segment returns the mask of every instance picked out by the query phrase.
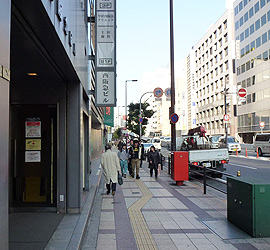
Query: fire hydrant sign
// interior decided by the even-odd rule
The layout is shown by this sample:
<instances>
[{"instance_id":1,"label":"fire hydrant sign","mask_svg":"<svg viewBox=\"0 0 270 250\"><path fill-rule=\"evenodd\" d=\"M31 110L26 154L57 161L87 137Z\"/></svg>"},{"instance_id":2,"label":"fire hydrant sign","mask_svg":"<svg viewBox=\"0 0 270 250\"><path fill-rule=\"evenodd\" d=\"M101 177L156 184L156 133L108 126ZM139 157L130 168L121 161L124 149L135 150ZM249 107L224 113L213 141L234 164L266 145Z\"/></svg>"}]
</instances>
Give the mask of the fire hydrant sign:
<instances>
[{"instance_id":1,"label":"fire hydrant sign","mask_svg":"<svg viewBox=\"0 0 270 250\"><path fill-rule=\"evenodd\" d=\"M96 53L95 57L96 71L96 91L95 96L96 102L96 106L105 107L116 107L116 0L96 0L95 26L96 34Z\"/></svg>"}]
</instances>

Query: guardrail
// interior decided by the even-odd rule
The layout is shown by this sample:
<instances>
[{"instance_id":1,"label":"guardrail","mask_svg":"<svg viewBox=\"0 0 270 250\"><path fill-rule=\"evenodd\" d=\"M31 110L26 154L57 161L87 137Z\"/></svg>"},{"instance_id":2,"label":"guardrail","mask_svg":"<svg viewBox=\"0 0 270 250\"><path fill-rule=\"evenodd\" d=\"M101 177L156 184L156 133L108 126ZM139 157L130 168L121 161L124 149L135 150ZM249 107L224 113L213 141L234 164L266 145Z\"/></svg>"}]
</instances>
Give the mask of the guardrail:
<instances>
[{"instance_id":1,"label":"guardrail","mask_svg":"<svg viewBox=\"0 0 270 250\"><path fill-rule=\"evenodd\" d=\"M207 179L210 179L216 182L221 183L225 185L227 184L226 182L221 180L217 178L212 177L209 175L213 173L218 173L227 176L233 177L237 177L238 176L234 175L220 171L216 170L211 168L211 169L202 166L194 165L190 164L190 166L193 166L202 170L202 172L198 170L193 170L189 169L189 172L194 173L198 175L203 177L203 181L200 180L200 179L193 177L190 175L189 174L189 178L197 181L203 184L204 194L206 194L206 187L208 186L214 189L223 193L227 194L227 192L208 183L207 184ZM209 173L206 172L210 172L210 174Z\"/></svg>"},{"instance_id":2,"label":"guardrail","mask_svg":"<svg viewBox=\"0 0 270 250\"><path fill-rule=\"evenodd\" d=\"M190 173L194 173L199 176L203 177L203 181L190 175L189 174L189 178L197 181L203 184L204 194L206 194L206 187L208 186L214 189L223 193L227 194L227 192L223 190L208 183L207 184L207 179L210 179L216 182L226 185L226 182L221 180L217 178L211 177L210 174L215 173L221 174L227 176L233 177L237 177L238 176L227 173L220 171L211 168L211 169L201 166L189 164L197 168L199 169L197 170L189 170ZM171 174L171 158L169 155L167 158L165 157L161 154L162 159L164 159L164 162L162 166L163 168L161 169L166 169L167 167L167 173L170 174Z\"/></svg>"}]
</instances>

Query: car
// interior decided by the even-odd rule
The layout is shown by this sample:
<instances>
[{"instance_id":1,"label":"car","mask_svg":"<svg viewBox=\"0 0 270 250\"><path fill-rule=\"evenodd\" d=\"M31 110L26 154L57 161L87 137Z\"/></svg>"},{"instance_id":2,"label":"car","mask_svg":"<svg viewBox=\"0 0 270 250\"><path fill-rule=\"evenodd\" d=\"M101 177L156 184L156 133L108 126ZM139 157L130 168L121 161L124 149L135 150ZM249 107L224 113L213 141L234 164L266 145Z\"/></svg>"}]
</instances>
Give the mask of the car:
<instances>
[{"instance_id":1,"label":"car","mask_svg":"<svg viewBox=\"0 0 270 250\"><path fill-rule=\"evenodd\" d=\"M263 154L269 154L270 152L270 133L261 133L256 135L255 140L253 146L253 147L256 153L258 148L258 152L259 156L263 156Z\"/></svg>"},{"instance_id":2,"label":"car","mask_svg":"<svg viewBox=\"0 0 270 250\"><path fill-rule=\"evenodd\" d=\"M219 137L220 139L221 135L210 135L209 138L210 144L210 148L219 148Z\"/></svg>"},{"instance_id":3,"label":"car","mask_svg":"<svg viewBox=\"0 0 270 250\"><path fill-rule=\"evenodd\" d=\"M169 148L171 143L171 137L164 137L161 141L161 147Z\"/></svg>"},{"instance_id":4,"label":"car","mask_svg":"<svg viewBox=\"0 0 270 250\"><path fill-rule=\"evenodd\" d=\"M147 157L150 150L150 147L154 145L151 143L143 143L144 149L144 153L145 157Z\"/></svg>"},{"instance_id":5,"label":"car","mask_svg":"<svg viewBox=\"0 0 270 250\"><path fill-rule=\"evenodd\" d=\"M155 137L151 139L150 143L152 143L155 147L155 149L160 151L161 149L161 142L160 138L156 137Z\"/></svg>"},{"instance_id":6,"label":"car","mask_svg":"<svg viewBox=\"0 0 270 250\"><path fill-rule=\"evenodd\" d=\"M236 150L239 154L241 151L241 146L239 142L236 138L232 136L228 136L227 139L227 144L229 145L227 145L229 153L236 152ZM224 136L223 136L219 138L219 147L226 147L225 138Z\"/></svg>"}]
</instances>

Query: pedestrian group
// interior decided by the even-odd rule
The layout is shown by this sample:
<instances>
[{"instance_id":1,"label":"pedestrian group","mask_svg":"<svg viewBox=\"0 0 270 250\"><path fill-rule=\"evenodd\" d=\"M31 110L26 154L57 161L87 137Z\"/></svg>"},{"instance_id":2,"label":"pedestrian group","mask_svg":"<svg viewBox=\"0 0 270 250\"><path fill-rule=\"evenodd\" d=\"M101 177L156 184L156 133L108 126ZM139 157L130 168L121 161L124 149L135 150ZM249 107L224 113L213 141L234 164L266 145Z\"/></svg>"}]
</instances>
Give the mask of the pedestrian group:
<instances>
[{"instance_id":1,"label":"pedestrian group","mask_svg":"<svg viewBox=\"0 0 270 250\"><path fill-rule=\"evenodd\" d=\"M132 178L140 179L139 171L142 166L142 162L146 159L143 145L140 140L136 139L130 141L130 145L129 150L126 144L121 141L118 144L118 153L111 151L111 145L107 144L105 147L105 153L102 154L101 159L101 165L103 169L103 174L105 179L107 190L108 195L112 189L112 195L115 196L116 186L117 181L118 183L119 174L126 178L128 170ZM152 177L154 171L157 178L160 168L161 160L160 155L153 145L152 145L148 154L148 159L150 171L150 176Z\"/></svg>"}]
</instances>

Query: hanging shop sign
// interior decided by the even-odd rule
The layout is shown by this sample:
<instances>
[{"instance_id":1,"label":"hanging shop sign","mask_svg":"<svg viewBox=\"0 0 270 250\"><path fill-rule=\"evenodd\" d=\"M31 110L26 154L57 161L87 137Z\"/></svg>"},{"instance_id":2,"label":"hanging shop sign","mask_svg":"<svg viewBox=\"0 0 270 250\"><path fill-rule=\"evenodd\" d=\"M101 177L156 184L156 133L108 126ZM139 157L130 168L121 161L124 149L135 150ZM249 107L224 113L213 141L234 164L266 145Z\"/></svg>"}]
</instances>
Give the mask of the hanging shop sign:
<instances>
[{"instance_id":1,"label":"hanging shop sign","mask_svg":"<svg viewBox=\"0 0 270 250\"><path fill-rule=\"evenodd\" d=\"M116 0L96 0L95 26L96 30L96 53L95 57L96 69L96 106L107 107L116 107L116 7Z\"/></svg>"}]
</instances>

